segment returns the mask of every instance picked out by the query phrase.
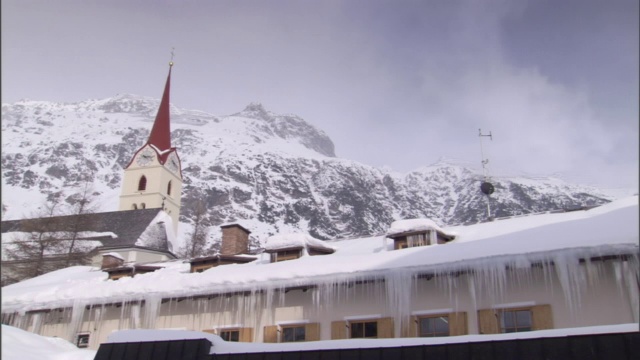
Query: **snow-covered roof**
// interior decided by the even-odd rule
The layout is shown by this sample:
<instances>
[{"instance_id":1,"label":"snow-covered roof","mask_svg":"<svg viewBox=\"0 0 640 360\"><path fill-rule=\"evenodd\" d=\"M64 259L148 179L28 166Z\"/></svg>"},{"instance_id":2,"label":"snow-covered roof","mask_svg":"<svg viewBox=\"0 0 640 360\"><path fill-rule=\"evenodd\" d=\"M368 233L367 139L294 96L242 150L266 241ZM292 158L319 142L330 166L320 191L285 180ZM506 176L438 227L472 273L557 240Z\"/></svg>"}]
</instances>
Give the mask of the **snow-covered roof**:
<instances>
[{"instance_id":1,"label":"snow-covered roof","mask_svg":"<svg viewBox=\"0 0 640 360\"><path fill-rule=\"evenodd\" d=\"M456 235L453 233L449 233L444 230L439 226L431 219L423 219L407 219L394 221L389 228L386 233L386 235L392 237L396 235L407 233L434 230L450 237L454 237Z\"/></svg>"},{"instance_id":2,"label":"snow-covered roof","mask_svg":"<svg viewBox=\"0 0 640 360\"><path fill-rule=\"evenodd\" d=\"M623 255L638 257L638 196L615 201L591 210L551 214L543 214L451 228L446 231L457 233L456 239L442 246L427 246L393 250L393 244L385 236L331 241L326 243L336 249L335 253L323 256L308 256L289 261L270 263L268 254L260 254L258 260L245 264L235 264L215 267L200 273L190 273L190 263L171 262L164 268L154 272L116 281L107 281L107 274L93 267L73 267L60 270L2 288L2 311L24 311L57 307L69 307L78 302L97 304L122 301L141 300L153 297L169 298L241 291L252 291L319 284L327 284L357 278L382 278L399 274L445 273L461 269L490 270L494 268L551 261L568 266L577 262L570 259ZM283 244L288 237L284 237L279 244Z\"/></svg>"},{"instance_id":3,"label":"snow-covered roof","mask_svg":"<svg viewBox=\"0 0 640 360\"><path fill-rule=\"evenodd\" d=\"M115 252L111 252L103 254L103 256L110 256L114 257L123 261L126 260L121 255Z\"/></svg>"},{"instance_id":4,"label":"snow-covered roof","mask_svg":"<svg viewBox=\"0 0 640 360\"><path fill-rule=\"evenodd\" d=\"M327 245L327 243L321 240L315 238L307 234L301 233L291 233L287 234L282 234L274 235L266 239L264 246L265 250L270 251L281 249L301 247L301 248L312 247L330 250L336 250L331 246Z\"/></svg>"}]
</instances>

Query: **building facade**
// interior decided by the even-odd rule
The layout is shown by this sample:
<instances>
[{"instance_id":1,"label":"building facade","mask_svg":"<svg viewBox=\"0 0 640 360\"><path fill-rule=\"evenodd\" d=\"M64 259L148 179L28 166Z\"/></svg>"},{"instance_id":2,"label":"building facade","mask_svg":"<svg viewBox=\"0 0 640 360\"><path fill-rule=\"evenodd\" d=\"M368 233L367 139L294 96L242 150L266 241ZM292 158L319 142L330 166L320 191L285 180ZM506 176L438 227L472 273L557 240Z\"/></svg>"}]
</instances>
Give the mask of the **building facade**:
<instances>
[{"instance_id":1,"label":"building facade","mask_svg":"<svg viewBox=\"0 0 640 360\"><path fill-rule=\"evenodd\" d=\"M268 343L363 338L388 338L475 335L638 323L638 205L635 197L586 211L539 215L447 229L432 226L390 227L386 236L325 242L325 251L314 251L318 240L298 234L294 236L277 235L266 240L265 253L254 255L254 261L219 263L200 272L191 272L196 261L173 261L153 264L161 269L114 281L98 268L79 268L65 274L68 283L60 287L58 276L52 273L49 281L40 279L35 289L27 281L3 288L2 321L42 335L62 337L95 349L114 331L126 329L179 329L214 333L229 341ZM394 245L403 236L414 236L422 233L424 238L445 239L449 241L406 241L407 247L398 248ZM273 254L289 248L299 248L301 256L279 261ZM79 293L89 285L99 296ZM54 296L47 291L54 287L59 290Z\"/></svg>"}]
</instances>

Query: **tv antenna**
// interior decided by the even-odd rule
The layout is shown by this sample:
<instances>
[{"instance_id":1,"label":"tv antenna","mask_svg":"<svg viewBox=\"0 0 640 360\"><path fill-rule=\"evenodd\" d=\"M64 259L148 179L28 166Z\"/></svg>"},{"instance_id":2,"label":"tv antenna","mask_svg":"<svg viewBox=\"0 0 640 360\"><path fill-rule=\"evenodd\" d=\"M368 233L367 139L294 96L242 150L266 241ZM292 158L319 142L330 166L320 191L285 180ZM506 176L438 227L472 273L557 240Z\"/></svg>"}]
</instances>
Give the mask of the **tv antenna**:
<instances>
[{"instance_id":1,"label":"tv antenna","mask_svg":"<svg viewBox=\"0 0 640 360\"><path fill-rule=\"evenodd\" d=\"M487 210L488 218L491 219L490 199L489 196L495 191L495 187L493 185L489 180L487 165L489 162L489 158L485 159L483 148L483 137L488 137L492 142L492 133L487 134L483 134L480 128L479 133L481 149L481 153L482 161L481 160L483 171L483 180L480 186L481 191L487 198Z\"/></svg>"}]
</instances>

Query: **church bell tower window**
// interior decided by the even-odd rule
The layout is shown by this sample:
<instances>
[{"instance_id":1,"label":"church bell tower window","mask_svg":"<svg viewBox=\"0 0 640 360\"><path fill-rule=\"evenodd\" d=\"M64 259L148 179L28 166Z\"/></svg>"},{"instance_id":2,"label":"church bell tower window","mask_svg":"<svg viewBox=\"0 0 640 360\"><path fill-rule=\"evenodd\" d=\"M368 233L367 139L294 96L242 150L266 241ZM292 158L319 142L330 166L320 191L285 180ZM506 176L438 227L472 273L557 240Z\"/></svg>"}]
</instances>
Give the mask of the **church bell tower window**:
<instances>
[{"instance_id":1,"label":"church bell tower window","mask_svg":"<svg viewBox=\"0 0 640 360\"><path fill-rule=\"evenodd\" d=\"M140 179L138 185L138 189L139 191L143 191L146 190L147 180L145 176L143 175Z\"/></svg>"}]
</instances>

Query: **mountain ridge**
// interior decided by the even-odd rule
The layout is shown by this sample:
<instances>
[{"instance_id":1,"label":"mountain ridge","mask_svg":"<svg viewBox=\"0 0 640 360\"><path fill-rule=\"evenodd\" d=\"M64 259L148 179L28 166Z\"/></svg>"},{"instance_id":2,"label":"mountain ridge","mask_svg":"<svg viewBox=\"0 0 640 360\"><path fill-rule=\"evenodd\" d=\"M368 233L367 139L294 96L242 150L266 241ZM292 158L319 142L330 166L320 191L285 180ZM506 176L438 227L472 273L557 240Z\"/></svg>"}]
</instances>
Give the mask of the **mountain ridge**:
<instances>
[{"instance_id":1,"label":"mountain ridge","mask_svg":"<svg viewBox=\"0 0 640 360\"><path fill-rule=\"evenodd\" d=\"M382 232L393 220L424 216L446 225L473 223L486 219L486 199L478 189L483 177L479 170L456 164L457 160L444 157L437 162L403 174L336 157L334 144L324 132L293 114L276 114L266 110L262 104L251 103L236 114L220 116L171 106L173 146L177 147L183 166L183 205L181 213L181 234L189 229L193 213L189 208L198 197L203 197L209 209L206 222L212 226L239 221L259 239L280 232L304 231L320 239L361 236ZM31 100L2 105L2 148L3 218L25 217L17 209L29 209L59 192L72 192L87 176L93 180L97 197L103 200L103 211L116 210L123 168L134 153L147 139L160 100L124 93L110 98L63 104ZM493 216L509 216L581 206L593 206L610 201L615 197L601 189L569 183L550 177L535 180L523 177L492 177L497 192L490 198ZM218 231L211 231L211 238L219 237Z\"/></svg>"}]
</instances>

